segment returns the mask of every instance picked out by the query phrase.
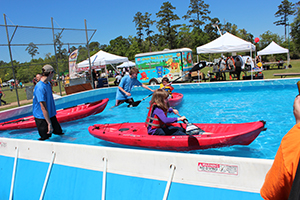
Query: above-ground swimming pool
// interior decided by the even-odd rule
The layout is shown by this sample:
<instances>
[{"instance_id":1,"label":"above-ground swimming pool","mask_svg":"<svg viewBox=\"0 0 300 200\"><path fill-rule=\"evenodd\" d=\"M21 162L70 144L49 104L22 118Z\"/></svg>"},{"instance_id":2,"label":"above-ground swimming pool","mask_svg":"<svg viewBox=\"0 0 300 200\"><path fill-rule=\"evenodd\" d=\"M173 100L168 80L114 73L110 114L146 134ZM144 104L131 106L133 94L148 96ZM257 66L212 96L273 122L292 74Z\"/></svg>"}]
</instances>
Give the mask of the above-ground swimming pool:
<instances>
[{"instance_id":1,"label":"above-ground swimming pool","mask_svg":"<svg viewBox=\"0 0 300 200\"><path fill-rule=\"evenodd\" d=\"M239 123L257 121L262 120L266 121L266 126L267 130L262 132L250 145L246 146L237 145L237 146L219 148L204 150L190 151L184 153L219 155L243 157L256 158L273 159L279 146L281 139L292 127L295 123L293 112L293 101L298 92L296 84L297 79L291 79L291 81L280 82L275 80L253 81L238 81L222 83L179 84L174 86L174 91L184 94L182 103L177 108L180 114L186 116L190 123ZM47 141L102 146L130 148L137 149L137 148L114 144L95 138L89 134L88 127L95 124L129 122L144 122L148 111L149 102L151 97L143 101L138 107L128 108L125 103L117 107L110 109L115 102L115 88L109 88L105 91L114 91L98 97L103 98L109 97L110 101L103 112L93 116L71 122L61 124L66 135L60 136L54 135ZM23 130L17 130L5 131L0 133L1 137L36 140L39 136L36 129L25 129ZM132 93L135 100L141 100L149 94L148 90L134 89ZM175 116L173 113L168 116ZM153 88L158 88L158 86L153 86ZM80 94L85 96L85 93Z\"/></svg>"}]
</instances>

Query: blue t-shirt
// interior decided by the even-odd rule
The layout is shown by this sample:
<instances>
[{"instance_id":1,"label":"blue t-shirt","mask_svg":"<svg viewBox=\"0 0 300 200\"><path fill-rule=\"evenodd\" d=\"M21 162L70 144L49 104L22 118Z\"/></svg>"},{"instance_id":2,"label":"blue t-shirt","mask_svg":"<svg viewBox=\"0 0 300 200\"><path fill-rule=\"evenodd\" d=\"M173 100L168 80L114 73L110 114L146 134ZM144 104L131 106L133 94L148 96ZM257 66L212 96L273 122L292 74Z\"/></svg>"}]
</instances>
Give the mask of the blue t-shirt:
<instances>
[{"instance_id":1,"label":"blue t-shirt","mask_svg":"<svg viewBox=\"0 0 300 200\"><path fill-rule=\"evenodd\" d=\"M52 92L51 84L48 82L47 84L42 81L39 81L36 85L34 89L33 98L33 116L36 118L41 119L45 119L45 118L41 109L40 102L46 102L46 104L49 115L50 118L56 115L56 109L54 100Z\"/></svg>"},{"instance_id":2,"label":"blue t-shirt","mask_svg":"<svg viewBox=\"0 0 300 200\"><path fill-rule=\"evenodd\" d=\"M140 86L143 84L141 83L135 78L129 78L131 77L127 75L122 78L120 83L119 86L123 88L126 92L130 93L133 87L136 86ZM119 89L117 89L116 98L118 100L124 100L132 98L131 96L128 96Z\"/></svg>"}]
</instances>

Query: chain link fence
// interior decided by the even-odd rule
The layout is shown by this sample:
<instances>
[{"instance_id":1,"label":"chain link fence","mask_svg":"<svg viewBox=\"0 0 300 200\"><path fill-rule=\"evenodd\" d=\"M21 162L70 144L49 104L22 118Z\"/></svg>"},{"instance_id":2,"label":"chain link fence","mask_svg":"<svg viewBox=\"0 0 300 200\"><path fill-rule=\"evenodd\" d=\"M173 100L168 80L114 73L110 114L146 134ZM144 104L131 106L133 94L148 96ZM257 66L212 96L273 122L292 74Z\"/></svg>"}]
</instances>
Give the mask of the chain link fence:
<instances>
[{"instance_id":1,"label":"chain link fence","mask_svg":"<svg viewBox=\"0 0 300 200\"><path fill-rule=\"evenodd\" d=\"M32 99L32 96L34 85L33 81L37 73L41 73L42 66L46 64L52 65L55 69L57 74L54 78L55 85L59 86L59 92L62 96L63 88L63 83L61 77L64 73L68 73L69 66L68 59L70 53L74 50L81 47L86 47L88 56L89 56L89 44L97 29L87 29L86 21L84 20L85 29L66 28L56 27L54 25L58 26L56 22L51 17L51 27L22 26L20 25L8 24L6 15L4 13L4 20L5 24L0 26L0 74L2 89L3 93L16 91L10 94L20 107L20 100L27 99ZM25 89L26 95L24 95L24 87ZM22 94L20 99L20 93Z\"/></svg>"}]
</instances>

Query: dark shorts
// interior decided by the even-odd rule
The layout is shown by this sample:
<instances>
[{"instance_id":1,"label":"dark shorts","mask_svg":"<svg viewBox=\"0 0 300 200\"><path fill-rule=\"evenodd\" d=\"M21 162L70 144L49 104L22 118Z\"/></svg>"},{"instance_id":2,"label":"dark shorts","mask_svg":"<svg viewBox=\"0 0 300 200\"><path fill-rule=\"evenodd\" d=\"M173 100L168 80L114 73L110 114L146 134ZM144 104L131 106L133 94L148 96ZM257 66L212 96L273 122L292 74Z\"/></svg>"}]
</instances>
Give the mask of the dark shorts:
<instances>
[{"instance_id":1,"label":"dark shorts","mask_svg":"<svg viewBox=\"0 0 300 200\"><path fill-rule=\"evenodd\" d=\"M168 126L164 128L157 128L153 135L186 135L186 132L184 128L180 127L170 126Z\"/></svg>"},{"instance_id":2,"label":"dark shorts","mask_svg":"<svg viewBox=\"0 0 300 200\"><path fill-rule=\"evenodd\" d=\"M48 134L47 135L48 129L48 125L45 119L41 119L35 118L35 122L40 136L42 140L44 140L50 138L52 135L52 133ZM53 129L53 134L61 135L63 134L62 131L61 127L55 115L54 117L50 118L52 125Z\"/></svg>"},{"instance_id":3,"label":"dark shorts","mask_svg":"<svg viewBox=\"0 0 300 200\"><path fill-rule=\"evenodd\" d=\"M131 99L122 100L118 100L118 105L120 105L120 104L125 102L129 104L130 105L134 102L133 98L129 98Z\"/></svg>"}]
</instances>

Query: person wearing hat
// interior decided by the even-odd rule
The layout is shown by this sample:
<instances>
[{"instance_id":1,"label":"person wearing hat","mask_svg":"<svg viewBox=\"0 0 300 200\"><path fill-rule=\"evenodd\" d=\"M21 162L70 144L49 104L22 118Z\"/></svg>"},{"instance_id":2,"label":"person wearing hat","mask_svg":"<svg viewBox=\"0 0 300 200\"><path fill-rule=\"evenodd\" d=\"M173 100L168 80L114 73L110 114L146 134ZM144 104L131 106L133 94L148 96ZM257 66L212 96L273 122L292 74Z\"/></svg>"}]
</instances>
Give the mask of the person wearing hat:
<instances>
[{"instance_id":1,"label":"person wearing hat","mask_svg":"<svg viewBox=\"0 0 300 200\"><path fill-rule=\"evenodd\" d=\"M57 120L56 115L56 109L55 104L52 93L52 88L50 82L52 79L55 72L53 67L50 65L45 65L42 69L42 76L39 82L36 84L33 95L33 114L40 137L39 140L45 140L51 137L52 134L63 135L62 130L60 125Z\"/></svg>"}]
</instances>

